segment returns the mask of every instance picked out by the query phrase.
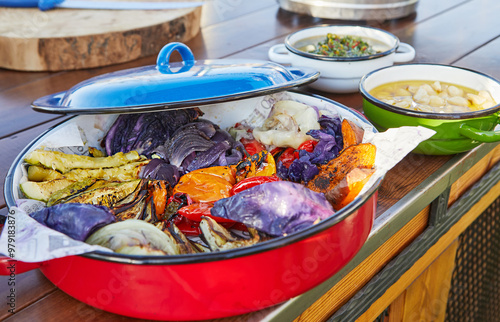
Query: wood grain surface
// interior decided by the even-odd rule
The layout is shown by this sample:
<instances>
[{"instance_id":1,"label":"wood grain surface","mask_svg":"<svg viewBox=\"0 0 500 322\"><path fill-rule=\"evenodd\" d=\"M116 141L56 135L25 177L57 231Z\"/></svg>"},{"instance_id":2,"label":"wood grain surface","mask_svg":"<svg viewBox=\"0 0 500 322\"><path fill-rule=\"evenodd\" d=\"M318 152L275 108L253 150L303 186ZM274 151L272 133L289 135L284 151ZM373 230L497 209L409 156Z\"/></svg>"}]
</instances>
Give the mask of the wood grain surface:
<instances>
[{"instance_id":1,"label":"wood grain surface","mask_svg":"<svg viewBox=\"0 0 500 322\"><path fill-rule=\"evenodd\" d=\"M161 10L100 10L56 9L41 12L38 8L3 8L0 12L0 67L24 71L51 71L70 70L103 66L125 62L156 54L165 43L176 41L184 42L190 40L200 30L201 7L181 9Z\"/></svg>"},{"instance_id":2,"label":"wood grain surface","mask_svg":"<svg viewBox=\"0 0 500 322\"><path fill-rule=\"evenodd\" d=\"M374 26L396 34L401 40L415 47L417 54L415 61L455 65L474 69L500 79L500 56L491 54L500 51L500 22L496 13L500 7L500 2L493 0L420 0L415 14L398 20L349 22L315 18L291 13L281 9L275 0L212 0L206 2L201 12L200 23L202 27L186 44L192 49L196 59L221 58L234 58L267 59L267 51L273 44L281 43L288 33L310 26L321 24L357 24ZM11 163L24 147L39 134L66 118L61 116L34 112L30 106L31 102L39 97L66 90L85 79L118 70L153 64L156 59L156 52L129 62L95 68L56 72L18 72L0 68L0 175L4 177ZM6 318L11 321L53 320L92 321L130 321L134 320L98 310L77 301L60 291L41 274L38 269L17 276L17 309L14 315L8 314L5 302L0 303L0 319ZM325 319L354 293L357 287L364 284L386 263L409 241L413 240L426 225L426 213L415 214L414 223L376 253L362 266L350 274L341 284L331 285L331 289L301 316L302 321L307 317ZM388 173L379 190L377 218L450 160L450 156L435 157L410 154ZM362 97L358 94L334 94L315 91L305 87L300 89L327 97L357 110L362 111ZM271 308L242 316L222 319L222 321L257 321L274 315L276 308ZM0 275L0 296L4 297L8 278ZM0 189L0 214L5 215L6 211L2 185ZM500 159L500 149L496 149L491 157L489 167ZM366 316L374 317L382 308L382 303ZM455 186L456 195L464 191L463 187ZM331 300L336 303L333 310L328 306ZM420 263L422 272L429 262ZM394 300L400 294L390 294ZM432 251L439 254L445 249ZM0 52L4 47L0 42Z\"/></svg>"},{"instance_id":3,"label":"wood grain surface","mask_svg":"<svg viewBox=\"0 0 500 322\"><path fill-rule=\"evenodd\" d=\"M392 285L373 305L365 311L358 321L374 321L387 307L387 303L391 303L398 298L402 290L407 289L417 277L419 277L430 265L437 258L457 239L459 235L481 215L500 195L500 181L496 186L492 187L488 193L477 203L447 232L420 258L415 263L410 269L399 278L397 282ZM423 320L416 319L418 322ZM449 254L444 255L449 257ZM414 321L410 319L409 321Z\"/></svg>"}]
</instances>

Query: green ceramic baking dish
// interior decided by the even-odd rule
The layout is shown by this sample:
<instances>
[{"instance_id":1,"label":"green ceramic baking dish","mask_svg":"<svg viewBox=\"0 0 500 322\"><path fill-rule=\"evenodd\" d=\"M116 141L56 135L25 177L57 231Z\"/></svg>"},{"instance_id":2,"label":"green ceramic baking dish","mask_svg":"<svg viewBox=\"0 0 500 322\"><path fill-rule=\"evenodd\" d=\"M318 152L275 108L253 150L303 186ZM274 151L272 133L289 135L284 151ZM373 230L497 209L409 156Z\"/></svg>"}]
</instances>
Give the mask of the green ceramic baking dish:
<instances>
[{"instance_id":1,"label":"green ceramic baking dish","mask_svg":"<svg viewBox=\"0 0 500 322\"><path fill-rule=\"evenodd\" d=\"M429 64L405 64L378 69L365 75L361 80L359 86L363 99L363 108L365 116L376 126L379 131L404 126L423 126L436 131L434 136L420 144L413 152L421 154L436 155L448 155L468 151L483 143L488 143L500 141L500 130L495 131L495 127L500 123L500 82L489 76L472 70L447 65ZM436 113L417 111L399 107L386 103L370 94L373 89L381 85L406 80L419 80L436 81L460 85L477 91L484 90L488 91L496 104L489 108L477 111L457 113Z\"/></svg>"}]
</instances>

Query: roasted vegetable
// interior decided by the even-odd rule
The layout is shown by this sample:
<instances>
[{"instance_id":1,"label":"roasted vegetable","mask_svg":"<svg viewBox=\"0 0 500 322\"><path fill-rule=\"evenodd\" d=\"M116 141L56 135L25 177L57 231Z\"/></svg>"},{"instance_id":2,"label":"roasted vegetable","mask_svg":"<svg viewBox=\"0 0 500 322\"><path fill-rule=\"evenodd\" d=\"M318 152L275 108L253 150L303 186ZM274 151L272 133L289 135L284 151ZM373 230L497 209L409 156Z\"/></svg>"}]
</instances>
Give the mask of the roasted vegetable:
<instances>
[{"instance_id":1,"label":"roasted vegetable","mask_svg":"<svg viewBox=\"0 0 500 322\"><path fill-rule=\"evenodd\" d=\"M332 205L335 210L339 210L354 200L355 197L357 196L371 176L375 171L374 169L355 168L348 173L332 190L328 190L325 194L325 197L330 201Z\"/></svg>"},{"instance_id":2,"label":"roasted vegetable","mask_svg":"<svg viewBox=\"0 0 500 322\"><path fill-rule=\"evenodd\" d=\"M64 201L66 203L83 203L88 204L101 205L106 206L110 208L112 207L121 200L125 198L133 192L137 187L141 180L137 178L137 180L115 183L117 182L111 182L98 188L84 191L74 195Z\"/></svg>"},{"instance_id":3,"label":"roasted vegetable","mask_svg":"<svg viewBox=\"0 0 500 322\"><path fill-rule=\"evenodd\" d=\"M35 166L40 164L47 168L57 170L63 173L65 173L72 169L94 169L118 167L129 163L138 161L141 159L139 155L135 150L125 154L120 153L107 157L94 157L71 154L67 154L57 151L35 150L28 154L24 161Z\"/></svg>"},{"instance_id":4,"label":"roasted vegetable","mask_svg":"<svg viewBox=\"0 0 500 322\"><path fill-rule=\"evenodd\" d=\"M62 179L54 179L56 180L45 181L41 182L27 181L20 184L20 188L24 195L29 198L42 201L47 202L51 195L57 191L65 188L73 184L76 180Z\"/></svg>"},{"instance_id":5,"label":"roasted vegetable","mask_svg":"<svg viewBox=\"0 0 500 322\"><path fill-rule=\"evenodd\" d=\"M293 161L296 159L295 149L293 148L285 148L287 149L282 149L281 151L276 153L276 154L272 153L275 159L277 166L280 164L288 169Z\"/></svg>"},{"instance_id":6,"label":"roasted vegetable","mask_svg":"<svg viewBox=\"0 0 500 322\"><path fill-rule=\"evenodd\" d=\"M106 153L98 149L93 147L89 147L88 149L90 156L95 157L106 157Z\"/></svg>"},{"instance_id":7,"label":"roasted vegetable","mask_svg":"<svg viewBox=\"0 0 500 322\"><path fill-rule=\"evenodd\" d=\"M31 181L41 182L42 181L48 181L62 178L63 176L61 173L55 170L45 168L42 166L37 166L33 165L28 167L28 180Z\"/></svg>"},{"instance_id":8,"label":"roasted vegetable","mask_svg":"<svg viewBox=\"0 0 500 322\"><path fill-rule=\"evenodd\" d=\"M76 240L83 241L93 232L101 227L114 222L115 218L106 207L84 204L73 204L61 204L50 207L44 208L29 215L41 224L67 235Z\"/></svg>"},{"instance_id":9,"label":"roasted vegetable","mask_svg":"<svg viewBox=\"0 0 500 322\"><path fill-rule=\"evenodd\" d=\"M306 151L299 153L300 157L303 154L309 154L311 163L318 164L323 164L338 156L339 152L342 150L343 146L340 117L330 117L323 115L319 118L318 122L321 128L318 130L312 130L307 133L319 142L314 147L314 151L310 154Z\"/></svg>"},{"instance_id":10,"label":"roasted vegetable","mask_svg":"<svg viewBox=\"0 0 500 322\"><path fill-rule=\"evenodd\" d=\"M111 211L115 214L118 221L121 221L131 219L140 219L151 223L155 223L169 218L170 216L166 217L166 203L171 193L171 189L168 185L166 181L142 179L136 186L135 189L120 201L112 205Z\"/></svg>"},{"instance_id":11,"label":"roasted vegetable","mask_svg":"<svg viewBox=\"0 0 500 322\"><path fill-rule=\"evenodd\" d=\"M211 211L213 204L211 203L193 203L183 207L178 210L177 217L184 217L190 221L192 228L197 227L202 220L203 217L209 217L216 221L220 224L226 228L235 228L241 230L246 230L246 227L241 227L243 226L232 220L224 218L212 216ZM177 222L180 220L176 218L173 222Z\"/></svg>"},{"instance_id":12,"label":"roasted vegetable","mask_svg":"<svg viewBox=\"0 0 500 322\"><path fill-rule=\"evenodd\" d=\"M339 117L330 117L322 115L318 121L321 127L319 130L312 130L307 133L316 140L307 140L294 152L293 159L289 156L285 149L283 160L278 159L277 168L277 175L284 180L290 180L294 182L307 183L320 172L316 166L326 163L337 156L342 147L341 123Z\"/></svg>"},{"instance_id":13,"label":"roasted vegetable","mask_svg":"<svg viewBox=\"0 0 500 322\"><path fill-rule=\"evenodd\" d=\"M168 163L162 159L152 159L148 164L142 167L138 177L155 180L163 180L167 181L170 186L173 187L176 185L181 175L178 167Z\"/></svg>"},{"instance_id":14,"label":"roasted vegetable","mask_svg":"<svg viewBox=\"0 0 500 322\"><path fill-rule=\"evenodd\" d=\"M51 194L47 201L47 206L51 206L63 202L67 198L86 190L94 184L98 180L93 178L87 178L80 181L75 182L72 184Z\"/></svg>"},{"instance_id":15,"label":"roasted vegetable","mask_svg":"<svg viewBox=\"0 0 500 322\"><path fill-rule=\"evenodd\" d=\"M288 170L288 179L292 181L306 184L308 182L317 175L319 171L317 166L311 162L309 154L304 154L299 158L294 160L290 166Z\"/></svg>"},{"instance_id":16,"label":"roasted vegetable","mask_svg":"<svg viewBox=\"0 0 500 322\"><path fill-rule=\"evenodd\" d=\"M192 171L197 169L215 166L223 166L235 164L241 160L243 155L243 147L241 143L236 141L227 133L210 121L200 119L200 120L185 125L176 130L166 147L159 154L164 156L170 163L186 171Z\"/></svg>"},{"instance_id":17,"label":"roasted vegetable","mask_svg":"<svg viewBox=\"0 0 500 322\"><path fill-rule=\"evenodd\" d=\"M237 237L233 235L226 229L213 219L209 217L204 217L201 221L200 226L202 233L201 238L206 241L212 252L213 251L220 251L253 245L260 241L260 237L258 233L255 229L249 228L250 238L246 239L247 238Z\"/></svg>"},{"instance_id":18,"label":"roasted vegetable","mask_svg":"<svg viewBox=\"0 0 500 322\"><path fill-rule=\"evenodd\" d=\"M87 243L107 247L118 253L142 255L175 255L191 253L195 252L187 239L179 230L174 228L166 233L149 223L139 220L128 220L106 226L92 234L86 241Z\"/></svg>"},{"instance_id":19,"label":"roasted vegetable","mask_svg":"<svg viewBox=\"0 0 500 322\"><path fill-rule=\"evenodd\" d=\"M318 118L318 112L313 108L301 103L293 101L279 101L274 104L271 113L262 126L258 127L253 130L253 136L260 142L266 145L270 145L282 147L292 147L296 149L305 141L312 138L306 134L309 130L315 129L319 129Z\"/></svg>"},{"instance_id":20,"label":"roasted vegetable","mask_svg":"<svg viewBox=\"0 0 500 322\"><path fill-rule=\"evenodd\" d=\"M235 182L233 168L229 167L209 167L211 168L200 169L190 172L181 177L174 189L174 193L184 193L190 196L191 199L196 202L213 202L222 198L229 197L232 186Z\"/></svg>"},{"instance_id":21,"label":"roasted vegetable","mask_svg":"<svg viewBox=\"0 0 500 322\"><path fill-rule=\"evenodd\" d=\"M341 128L343 140L343 149L344 149L352 145L354 145L362 143L363 136L365 131L354 123L346 119L342 120Z\"/></svg>"},{"instance_id":22,"label":"roasted vegetable","mask_svg":"<svg viewBox=\"0 0 500 322\"><path fill-rule=\"evenodd\" d=\"M168 197L168 191L167 186L165 181L155 181L152 183L153 187L153 191L152 202L154 203L155 209L155 213L158 214L163 214L165 210Z\"/></svg>"},{"instance_id":23,"label":"roasted vegetable","mask_svg":"<svg viewBox=\"0 0 500 322\"><path fill-rule=\"evenodd\" d=\"M274 158L271 153L264 150L260 152L251 156L245 160L239 162L236 166L236 182L242 181L244 179L249 177L260 176L271 176L276 174L276 167L275 163Z\"/></svg>"},{"instance_id":24,"label":"roasted vegetable","mask_svg":"<svg viewBox=\"0 0 500 322\"><path fill-rule=\"evenodd\" d=\"M106 180L127 181L131 180L138 179L143 166L147 165L151 160L145 160L143 161L135 162L123 165L123 166L111 168L93 169L74 169L64 174L64 178L70 179L75 181L80 180L87 178L94 178Z\"/></svg>"},{"instance_id":25,"label":"roasted vegetable","mask_svg":"<svg viewBox=\"0 0 500 322\"><path fill-rule=\"evenodd\" d=\"M268 182L280 181L279 177L275 176L253 176L255 177L251 177L244 179L236 184L231 188L230 193L231 196L241 192L252 187Z\"/></svg>"},{"instance_id":26,"label":"roasted vegetable","mask_svg":"<svg viewBox=\"0 0 500 322\"><path fill-rule=\"evenodd\" d=\"M140 190L135 199L130 202L125 204L121 204L114 207L110 210L115 214L117 221L121 221L133 219L142 219L143 214L146 208L148 199L148 190Z\"/></svg>"},{"instance_id":27,"label":"roasted vegetable","mask_svg":"<svg viewBox=\"0 0 500 322\"><path fill-rule=\"evenodd\" d=\"M320 167L320 171L318 175L311 180L307 185L307 187L314 191L326 193L334 188L354 169L359 168L372 169L374 165L375 161L376 147L369 143L361 143L363 144L353 145L347 148L336 158L324 165Z\"/></svg>"},{"instance_id":28,"label":"roasted vegetable","mask_svg":"<svg viewBox=\"0 0 500 322\"><path fill-rule=\"evenodd\" d=\"M249 155L253 155L258 153L266 149L265 146L255 139L249 139L244 137L240 139L241 144L242 143L245 150Z\"/></svg>"},{"instance_id":29,"label":"roasted vegetable","mask_svg":"<svg viewBox=\"0 0 500 322\"><path fill-rule=\"evenodd\" d=\"M332 215L334 211L332 207L323 194L317 193L308 189L303 185L285 181L279 181L275 182L265 183L243 191L229 198L222 199L214 203L214 206L211 211L213 216L226 218L241 222L248 226L273 236L280 236L292 233L306 228Z\"/></svg>"},{"instance_id":30,"label":"roasted vegetable","mask_svg":"<svg viewBox=\"0 0 500 322\"><path fill-rule=\"evenodd\" d=\"M154 153L155 149L166 144L176 130L183 125L193 121L203 114L198 108L190 109L174 110L162 112L137 114L124 114L120 115L111 127L106 136L105 141L106 151L108 155L112 155L118 152L123 152L136 151L140 154L149 157Z\"/></svg>"}]
</instances>

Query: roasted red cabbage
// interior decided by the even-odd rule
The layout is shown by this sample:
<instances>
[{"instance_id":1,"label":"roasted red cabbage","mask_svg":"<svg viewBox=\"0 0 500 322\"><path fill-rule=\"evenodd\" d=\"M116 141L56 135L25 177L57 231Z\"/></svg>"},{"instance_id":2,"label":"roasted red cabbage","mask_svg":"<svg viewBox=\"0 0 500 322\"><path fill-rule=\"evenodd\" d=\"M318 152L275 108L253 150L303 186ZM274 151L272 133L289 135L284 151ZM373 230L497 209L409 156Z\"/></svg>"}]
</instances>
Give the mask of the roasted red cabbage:
<instances>
[{"instance_id":1,"label":"roasted red cabbage","mask_svg":"<svg viewBox=\"0 0 500 322\"><path fill-rule=\"evenodd\" d=\"M105 147L108 155L112 155L118 152L128 152L135 150L140 154L149 157L153 154L155 149L160 146L165 144L179 127L195 120L203 114L199 109L184 109L182 110L176 110L152 113L134 114L126 114L120 115L111 127L106 136L105 141Z\"/></svg>"},{"instance_id":2,"label":"roasted red cabbage","mask_svg":"<svg viewBox=\"0 0 500 322\"><path fill-rule=\"evenodd\" d=\"M76 240L83 241L92 233L96 230L108 224L115 222L115 216L109 211L107 207L89 204L68 203L64 204L60 204L44 208L29 215L40 223L48 227L67 235Z\"/></svg>"},{"instance_id":3,"label":"roasted red cabbage","mask_svg":"<svg viewBox=\"0 0 500 322\"><path fill-rule=\"evenodd\" d=\"M284 181L277 181L262 184L243 191L229 198L221 199L217 201L211 211L211 215L237 221L273 236L281 236L302 230L334 214L334 210L323 194L315 192L301 184Z\"/></svg>"},{"instance_id":4,"label":"roasted red cabbage","mask_svg":"<svg viewBox=\"0 0 500 322\"><path fill-rule=\"evenodd\" d=\"M318 121L321 127L319 130L311 130L306 133L318 141L314 148L313 152L308 152L304 150L299 150L299 158L293 161L289 168L285 167L280 161L277 165L277 175L284 180L289 180L297 182L307 183L320 172L315 165L324 164L336 157L337 157L343 146L343 142L341 128L341 122L340 118L336 117L321 116Z\"/></svg>"},{"instance_id":5,"label":"roasted red cabbage","mask_svg":"<svg viewBox=\"0 0 500 322\"><path fill-rule=\"evenodd\" d=\"M189 123L181 127L173 134L168 146L162 151L158 150L170 163L187 172L202 168L213 166L224 166L237 163L243 158L243 147L241 143L234 140L229 134L222 130L215 124L207 120L200 119L196 122Z\"/></svg>"},{"instance_id":6,"label":"roasted red cabbage","mask_svg":"<svg viewBox=\"0 0 500 322\"><path fill-rule=\"evenodd\" d=\"M182 175L177 167L173 165L166 162L164 159L157 159L152 159L149 163L142 168L139 174L140 179L141 178L155 180L162 180L167 181L170 186L173 187L176 185Z\"/></svg>"}]
</instances>

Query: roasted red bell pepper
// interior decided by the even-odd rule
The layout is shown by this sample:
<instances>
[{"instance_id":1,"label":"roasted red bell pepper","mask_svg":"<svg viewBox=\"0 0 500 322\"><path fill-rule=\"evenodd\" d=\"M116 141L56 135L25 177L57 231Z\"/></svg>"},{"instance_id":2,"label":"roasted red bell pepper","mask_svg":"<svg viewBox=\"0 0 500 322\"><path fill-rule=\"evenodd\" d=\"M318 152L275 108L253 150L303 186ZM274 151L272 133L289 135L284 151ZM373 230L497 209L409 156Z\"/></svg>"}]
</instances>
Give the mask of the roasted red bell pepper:
<instances>
[{"instance_id":1,"label":"roasted red bell pepper","mask_svg":"<svg viewBox=\"0 0 500 322\"><path fill-rule=\"evenodd\" d=\"M243 145L248 154L253 155L265 150L265 146L256 140L255 139L251 139L241 138L240 141Z\"/></svg>"},{"instance_id":2,"label":"roasted red bell pepper","mask_svg":"<svg viewBox=\"0 0 500 322\"><path fill-rule=\"evenodd\" d=\"M226 222L235 223L235 221L229 219L218 217L212 216L210 212L211 208L213 207L213 203L194 203L183 207L179 209L178 214L182 215L188 219L193 221L200 222L202 218L200 217L205 216L209 217L220 223L224 223Z\"/></svg>"},{"instance_id":3,"label":"roasted red bell pepper","mask_svg":"<svg viewBox=\"0 0 500 322\"><path fill-rule=\"evenodd\" d=\"M312 140L308 140L304 142L303 142L294 153L295 154L295 158L297 159L301 156L299 154L299 150L304 150L310 153L314 152L314 148L318 142L319 141Z\"/></svg>"},{"instance_id":4,"label":"roasted red bell pepper","mask_svg":"<svg viewBox=\"0 0 500 322\"><path fill-rule=\"evenodd\" d=\"M281 161L283 165L287 168L289 168L291 164L296 158L295 153L295 149L291 148L286 148L281 154L278 159L278 161Z\"/></svg>"},{"instance_id":5,"label":"roasted red bell pepper","mask_svg":"<svg viewBox=\"0 0 500 322\"><path fill-rule=\"evenodd\" d=\"M214 205L211 203L194 203L183 207L178 210L178 214L173 220L180 230L189 235L199 235L201 232L199 225L202 219L202 216L210 217L226 228L231 228L246 231L246 226L238 222L229 219L213 216L211 215L210 210Z\"/></svg>"},{"instance_id":6,"label":"roasted red bell pepper","mask_svg":"<svg viewBox=\"0 0 500 322\"><path fill-rule=\"evenodd\" d=\"M274 176L259 176L251 177L244 179L233 186L230 192L231 197L232 196L240 192L250 188L264 183L269 182L279 181L280 179L279 177L272 175Z\"/></svg>"},{"instance_id":7,"label":"roasted red bell pepper","mask_svg":"<svg viewBox=\"0 0 500 322\"><path fill-rule=\"evenodd\" d=\"M312 153L314 150L314 148L318 142L319 141L313 140L308 140L304 142L298 147L298 150L305 150L308 152Z\"/></svg>"},{"instance_id":8,"label":"roasted red bell pepper","mask_svg":"<svg viewBox=\"0 0 500 322\"><path fill-rule=\"evenodd\" d=\"M194 236L199 235L201 234L201 230L199 227L199 222L192 221L185 217L180 215L176 215L178 216L173 217L171 221L170 222L174 223L184 234Z\"/></svg>"},{"instance_id":9,"label":"roasted red bell pepper","mask_svg":"<svg viewBox=\"0 0 500 322\"><path fill-rule=\"evenodd\" d=\"M290 148L286 149L280 153L278 158L277 161L281 161L283 165L288 169L294 160L299 158L300 156L299 150L304 150L310 153L314 151L314 147L318 142L315 140L308 140L304 142L296 149Z\"/></svg>"}]
</instances>

